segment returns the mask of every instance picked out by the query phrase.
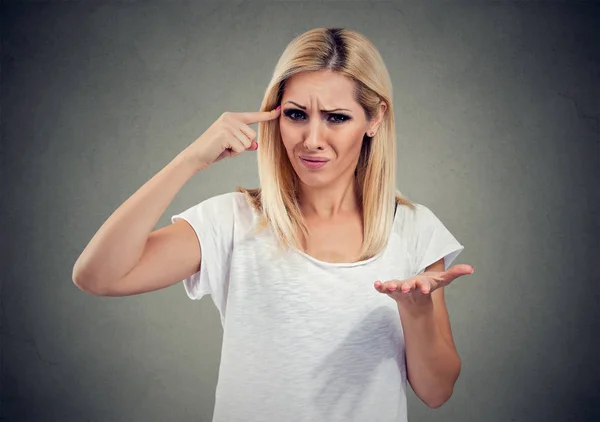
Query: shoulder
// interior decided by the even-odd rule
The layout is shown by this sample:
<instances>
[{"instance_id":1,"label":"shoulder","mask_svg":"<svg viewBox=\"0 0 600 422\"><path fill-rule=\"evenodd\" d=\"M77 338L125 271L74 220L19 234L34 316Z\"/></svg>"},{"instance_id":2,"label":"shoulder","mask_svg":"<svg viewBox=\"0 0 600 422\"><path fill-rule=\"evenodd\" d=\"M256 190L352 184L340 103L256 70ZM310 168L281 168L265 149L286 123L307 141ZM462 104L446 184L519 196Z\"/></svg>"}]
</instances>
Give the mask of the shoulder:
<instances>
[{"instance_id":1,"label":"shoulder","mask_svg":"<svg viewBox=\"0 0 600 422\"><path fill-rule=\"evenodd\" d=\"M244 193L238 192L230 192L218 195L208 198L200 204L207 209L205 211L212 213L214 218L225 221L229 221L233 223L242 223L254 219L254 209L248 198Z\"/></svg>"},{"instance_id":2,"label":"shoulder","mask_svg":"<svg viewBox=\"0 0 600 422\"><path fill-rule=\"evenodd\" d=\"M248 202L244 194L239 192L230 192L226 193L213 196L203 201L199 204L213 209L218 211L227 212L239 209L243 209L249 206Z\"/></svg>"},{"instance_id":3,"label":"shoulder","mask_svg":"<svg viewBox=\"0 0 600 422\"><path fill-rule=\"evenodd\" d=\"M253 209L245 195L239 192L230 192L210 197L190 207L182 213L172 217L173 221L178 218L189 218L204 222L221 226L230 226L251 221L253 217Z\"/></svg>"},{"instance_id":4,"label":"shoulder","mask_svg":"<svg viewBox=\"0 0 600 422\"><path fill-rule=\"evenodd\" d=\"M435 226L437 220L436 216L429 207L423 204L415 202L411 202L411 204L398 204L397 208L396 231L401 233L405 236L409 236L429 230Z\"/></svg>"},{"instance_id":5,"label":"shoulder","mask_svg":"<svg viewBox=\"0 0 600 422\"><path fill-rule=\"evenodd\" d=\"M398 213L401 221L405 223L415 223L418 221L428 218L430 214L432 214L431 210L426 206L420 203L412 201L408 202L400 201L397 198L396 203L396 213Z\"/></svg>"},{"instance_id":6,"label":"shoulder","mask_svg":"<svg viewBox=\"0 0 600 422\"><path fill-rule=\"evenodd\" d=\"M431 209L425 205L420 203L415 203L415 208L411 211L411 215L414 220L414 224L422 224L430 222L435 216Z\"/></svg>"}]
</instances>

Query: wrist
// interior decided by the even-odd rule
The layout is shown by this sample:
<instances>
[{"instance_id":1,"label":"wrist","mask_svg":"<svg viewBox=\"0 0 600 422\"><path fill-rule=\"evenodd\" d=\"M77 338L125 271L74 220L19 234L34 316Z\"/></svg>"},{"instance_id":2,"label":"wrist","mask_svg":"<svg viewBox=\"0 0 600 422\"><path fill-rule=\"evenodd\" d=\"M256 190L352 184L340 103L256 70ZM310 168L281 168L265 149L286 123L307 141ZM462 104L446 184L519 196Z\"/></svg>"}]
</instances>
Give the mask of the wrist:
<instances>
[{"instance_id":1,"label":"wrist","mask_svg":"<svg viewBox=\"0 0 600 422\"><path fill-rule=\"evenodd\" d=\"M397 304L399 312L403 315L406 315L412 318L425 318L433 315L433 310L434 310L432 297L430 293L426 295L422 295L418 300L414 300L413 298L409 298L397 300Z\"/></svg>"},{"instance_id":2,"label":"wrist","mask_svg":"<svg viewBox=\"0 0 600 422\"><path fill-rule=\"evenodd\" d=\"M173 164L179 167L180 166L188 169L192 174L192 175L208 167L199 162L193 155L188 153L184 150L176 156L174 160L173 159Z\"/></svg>"}]
</instances>

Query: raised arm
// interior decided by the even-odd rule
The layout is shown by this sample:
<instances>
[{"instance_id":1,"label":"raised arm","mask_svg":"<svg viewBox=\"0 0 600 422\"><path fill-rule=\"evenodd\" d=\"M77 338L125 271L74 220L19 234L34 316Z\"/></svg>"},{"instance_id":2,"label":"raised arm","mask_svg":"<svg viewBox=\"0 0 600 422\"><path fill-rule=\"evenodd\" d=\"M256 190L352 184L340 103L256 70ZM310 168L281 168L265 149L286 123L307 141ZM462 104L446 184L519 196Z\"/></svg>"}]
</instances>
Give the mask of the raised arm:
<instances>
[{"instance_id":1,"label":"raised arm","mask_svg":"<svg viewBox=\"0 0 600 422\"><path fill-rule=\"evenodd\" d=\"M179 221L172 225L153 231L152 230L178 191L197 171L194 162L179 155L145 184L119 207L98 230L77 260L73 269L73 282L82 290L96 295L107 296L122 296L142 293L159 289L169 286L197 271L200 262L201 252L193 229L184 221Z\"/></svg>"},{"instance_id":2,"label":"raised arm","mask_svg":"<svg viewBox=\"0 0 600 422\"><path fill-rule=\"evenodd\" d=\"M167 227L152 231L176 194L193 175L225 157L234 157L245 150L257 150L256 133L248 124L276 119L280 113L278 108L268 112L223 113L204 133L121 205L98 230L75 263L72 278L74 283L83 291L102 296L124 296L152 291L167 287L197 272L201 261L201 249L194 230L186 221L178 221Z\"/></svg>"}]
</instances>

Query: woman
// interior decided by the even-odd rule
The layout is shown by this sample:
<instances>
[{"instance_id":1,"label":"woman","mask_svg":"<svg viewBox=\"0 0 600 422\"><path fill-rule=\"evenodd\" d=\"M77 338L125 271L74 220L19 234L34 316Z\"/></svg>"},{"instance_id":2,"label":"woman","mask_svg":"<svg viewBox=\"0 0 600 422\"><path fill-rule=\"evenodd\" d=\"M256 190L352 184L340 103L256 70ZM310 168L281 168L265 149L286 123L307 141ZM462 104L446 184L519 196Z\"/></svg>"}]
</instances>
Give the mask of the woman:
<instances>
[{"instance_id":1,"label":"woman","mask_svg":"<svg viewBox=\"0 0 600 422\"><path fill-rule=\"evenodd\" d=\"M448 400L460 370L460 360L454 346L442 288L456 278L473 272L471 265L448 266L464 248L427 207L411 202L395 191L396 142L390 78L378 51L363 35L351 30L318 28L294 38L282 54L265 95L261 112L224 113L208 130L118 208L98 231L75 264L73 280L81 289L97 295L124 296L161 289L182 280L188 296L194 300L210 294L221 315L224 333L213 421L406 421L406 381L426 404L436 408ZM207 199L172 218L173 225L151 232L177 192L194 175L222 158L235 156L246 150L257 150L261 189L245 189ZM258 135L248 126L259 121Z\"/></svg>"}]
</instances>

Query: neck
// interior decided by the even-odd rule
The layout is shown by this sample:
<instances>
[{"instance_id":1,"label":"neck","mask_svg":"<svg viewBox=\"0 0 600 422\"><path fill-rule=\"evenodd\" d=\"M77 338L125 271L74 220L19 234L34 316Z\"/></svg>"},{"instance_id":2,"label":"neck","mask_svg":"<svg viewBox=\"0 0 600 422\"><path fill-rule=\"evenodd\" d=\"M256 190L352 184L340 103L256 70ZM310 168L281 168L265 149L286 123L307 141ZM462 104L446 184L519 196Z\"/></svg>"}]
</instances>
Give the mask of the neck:
<instances>
[{"instance_id":1,"label":"neck","mask_svg":"<svg viewBox=\"0 0 600 422\"><path fill-rule=\"evenodd\" d=\"M360 209L356 193L357 187L354 174L348 179L339 179L334 183L330 185L322 187L310 187L303 184L300 180L300 192L299 203L301 212L305 217L310 218L330 219L345 214L358 212Z\"/></svg>"}]
</instances>

